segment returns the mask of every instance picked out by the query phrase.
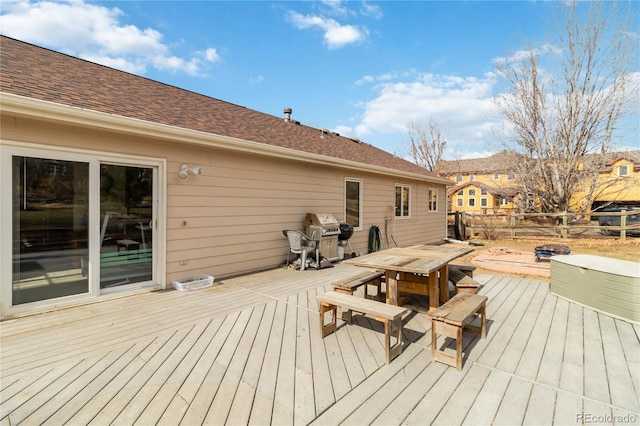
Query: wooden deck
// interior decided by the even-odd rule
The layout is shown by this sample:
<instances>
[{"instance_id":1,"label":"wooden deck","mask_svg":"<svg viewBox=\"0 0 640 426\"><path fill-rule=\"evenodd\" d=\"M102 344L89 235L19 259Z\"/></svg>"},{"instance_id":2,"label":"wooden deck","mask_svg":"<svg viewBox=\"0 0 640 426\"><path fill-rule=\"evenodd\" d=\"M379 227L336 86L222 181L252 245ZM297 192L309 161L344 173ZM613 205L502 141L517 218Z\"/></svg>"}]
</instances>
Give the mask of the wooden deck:
<instances>
[{"instance_id":1,"label":"wooden deck","mask_svg":"<svg viewBox=\"0 0 640 426\"><path fill-rule=\"evenodd\" d=\"M280 269L226 280L209 288L188 292L170 290L133 296L1 322L0 425L34 424L163 425L231 424L324 425L349 424L559 424L640 422L640 326L589 310L551 295L545 282L485 275L475 277L483 284L479 292L489 297L487 339L466 333L463 371L430 361L430 324L424 314L408 313L404 319L404 351L396 360L385 366L384 337L381 323L354 314L354 325L345 325L323 340L319 336L317 293L331 290L330 283L362 272L362 268L341 264L329 269L298 271Z\"/></svg>"}]
</instances>

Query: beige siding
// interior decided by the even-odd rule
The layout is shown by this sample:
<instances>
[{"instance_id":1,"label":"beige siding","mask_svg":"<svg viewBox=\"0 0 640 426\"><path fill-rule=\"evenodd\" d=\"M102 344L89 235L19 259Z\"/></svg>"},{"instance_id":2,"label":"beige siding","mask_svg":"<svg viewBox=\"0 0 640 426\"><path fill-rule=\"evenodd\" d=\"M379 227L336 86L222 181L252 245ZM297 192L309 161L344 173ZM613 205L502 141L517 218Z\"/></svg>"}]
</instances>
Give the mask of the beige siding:
<instances>
[{"instance_id":1,"label":"beige siding","mask_svg":"<svg viewBox=\"0 0 640 426\"><path fill-rule=\"evenodd\" d=\"M336 167L323 166L280 158L255 155L241 152L180 144L176 141L160 141L89 129L75 128L22 119L2 118L3 139L107 152L124 153L167 160L166 191L166 249L166 263L167 280L195 273L205 273L218 277L275 267L287 259L288 244L282 233L283 228L304 230L304 219L307 212L331 213L339 220L344 219L344 177L363 179L363 230L355 233L350 243L355 251L366 253L369 229L374 224L380 227L384 246L401 246L438 241L445 237L446 199L445 188L417 180L409 180ZM394 219L395 183L411 185L411 217L407 219ZM202 167L204 174L181 180L176 175L182 163ZM438 188L438 212L428 212L428 188Z\"/></svg>"}]
</instances>

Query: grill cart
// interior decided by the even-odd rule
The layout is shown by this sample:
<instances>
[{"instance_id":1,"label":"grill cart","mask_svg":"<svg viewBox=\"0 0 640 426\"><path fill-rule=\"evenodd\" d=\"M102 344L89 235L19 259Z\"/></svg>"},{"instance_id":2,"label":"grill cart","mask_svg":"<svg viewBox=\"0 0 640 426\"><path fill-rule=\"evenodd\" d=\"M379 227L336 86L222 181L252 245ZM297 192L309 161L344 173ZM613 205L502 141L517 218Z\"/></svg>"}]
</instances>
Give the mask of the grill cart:
<instances>
[{"instance_id":1,"label":"grill cart","mask_svg":"<svg viewBox=\"0 0 640 426\"><path fill-rule=\"evenodd\" d=\"M559 244L545 244L534 247L534 252L537 263L542 259L549 259L553 256L558 255L566 255L570 254L570 250L567 246Z\"/></svg>"}]
</instances>

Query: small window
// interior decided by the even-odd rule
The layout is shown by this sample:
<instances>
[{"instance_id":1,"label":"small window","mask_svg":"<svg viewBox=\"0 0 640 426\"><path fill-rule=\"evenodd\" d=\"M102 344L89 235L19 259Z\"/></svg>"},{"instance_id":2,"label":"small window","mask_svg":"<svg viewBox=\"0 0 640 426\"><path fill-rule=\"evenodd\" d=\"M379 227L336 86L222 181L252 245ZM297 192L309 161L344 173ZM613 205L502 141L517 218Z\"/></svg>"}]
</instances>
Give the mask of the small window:
<instances>
[{"instance_id":1,"label":"small window","mask_svg":"<svg viewBox=\"0 0 640 426\"><path fill-rule=\"evenodd\" d=\"M408 218L410 215L410 186L399 184L395 184L395 217L399 217Z\"/></svg>"},{"instance_id":2,"label":"small window","mask_svg":"<svg viewBox=\"0 0 640 426\"><path fill-rule=\"evenodd\" d=\"M481 189L481 195L487 195L487 190L483 189Z\"/></svg>"},{"instance_id":3,"label":"small window","mask_svg":"<svg viewBox=\"0 0 640 426\"><path fill-rule=\"evenodd\" d=\"M470 198L468 201L468 206L471 207L475 207L476 203L474 202L476 201L475 198Z\"/></svg>"},{"instance_id":4,"label":"small window","mask_svg":"<svg viewBox=\"0 0 640 426\"><path fill-rule=\"evenodd\" d=\"M359 230L362 229L362 180L358 179L346 178L345 185L345 222L350 225Z\"/></svg>"},{"instance_id":5,"label":"small window","mask_svg":"<svg viewBox=\"0 0 640 426\"><path fill-rule=\"evenodd\" d=\"M619 166L618 167L618 176L627 176L629 175L628 170L628 165L621 165Z\"/></svg>"},{"instance_id":6,"label":"small window","mask_svg":"<svg viewBox=\"0 0 640 426\"><path fill-rule=\"evenodd\" d=\"M462 189L458 191L457 194L457 195L462 196L464 195L464 191Z\"/></svg>"},{"instance_id":7,"label":"small window","mask_svg":"<svg viewBox=\"0 0 640 426\"><path fill-rule=\"evenodd\" d=\"M463 207L464 203L464 202L463 198L457 198L457 207Z\"/></svg>"},{"instance_id":8,"label":"small window","mask_svg":"<svg viewBox=\"0 0 640 426\"><path fill-rule=\"evenodd\" d=\"M428 192L429 212L437 212L437 197L438 193L437 189L429 189Z\"/></svg>"},{"instance_id":9,"label":"small window","mask_svg":"<svg viewBox=\"0 0 640 426\"><path fill-rule=\"evenodd\" d=\"M461 175L457 175L456 178L456 182L462 182L463 180L463 176Z\"/></svg>"},{"instance_id":10,"label":"small window","mask_svg":"<svg viewBox=\"0 0 640 426\"><path fill-rule=\"evenodd\" d=\"M509 173L506 176L508 181L509 180L514 180L515 178L515 177L513 173Z\"/></svg>"},{"instance_id":11,"label":"small window","mask_svg":"<svg viewBox=\"0 0 640 426\"><path fill-rule=\"evenodd\" d=\"M503 206L507 206L509 204L509 200L506 198L501 198L500 201L500 205Z\"/></svg>"},{"instance_id":12,"label":"small window","mask_svg":"<svg viewBox=\"0 0 640 426\"><path fill-rule=\"evenodd\" d=\"M475 196L476 194L476 193L475 189L469 189L468 191L468 195L471 196Z\"/></svg>"},{"instance_id":13,"label":"small window","mask_svg":"<svg viewBox=\"0 0 640 426\"><path fill-rule=\"evenodd\" d=\"M481 201L480 206L484 208L486 208L488 205L488 199L486 198L481 198L480 201Z\"/></svg>"},{"instance_id":14,"label":"small window","mask_svg":"<svg viewBox=\"0 0 640 426\"><path fill-rule=\"evenodd\" d=\"M469 181L473 181L475 180L475 176L474 174L470 174L469 177Z\"/></svg>"},{"instance_id":15,"label":"small window","mask_svg":"<svg viewBox=\"0 0 640 426\"><path fill-rule=\"evenodd\" d=\"M494 173L493 178L493 180L499 180L499 173Z\"/></svg>"}]
</instances>

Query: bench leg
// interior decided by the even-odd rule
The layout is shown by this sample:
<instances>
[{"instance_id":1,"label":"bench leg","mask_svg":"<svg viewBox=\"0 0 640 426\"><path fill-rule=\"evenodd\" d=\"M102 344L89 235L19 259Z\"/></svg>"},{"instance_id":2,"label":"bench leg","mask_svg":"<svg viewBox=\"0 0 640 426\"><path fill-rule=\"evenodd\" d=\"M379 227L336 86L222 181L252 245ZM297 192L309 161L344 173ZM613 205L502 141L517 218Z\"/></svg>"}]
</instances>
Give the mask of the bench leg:
<instances>
[{"instance_id":1,"label":"bench leg","mask_svg":"<svg viewBox=\"0 0 640 426\"><path fill-rule=\"evenodd\" d=\"M340 318L344 321L348 323L352 323L352 314L351 310L344 311L340 308ZM352 295L353 295L354 291L352 290L343 289L335 287L334 286L334 291L345 294Z\"/></svg>"},{"instance_id":2,"label":"bench leg","mask_svg":"<svg viewBox=\"0 0 640 426\"><path fill-rule=\"evenodd\" d=\"M470 325L466 325L465 328L469 331L479 335L483 340L486 336L486 304L483 304L476 313L480 316L481 322L481 326L479 327Z\"/></svg>"},{"instance_id":3,"label":"bench leg","mask_svg":"<svg viewBox=\"0 0 640 426\"><path fill-rule=\"evenodd\" d=\"M444 363L444 364L455 367L459 372L462 368L462 330L463 328L432 319L432 360ZM456 354L453 355L438 349L437 344L437 338L438 334L455 339L456 339Z\"/></svg>"},{"instance_id":4,"label":"bench leg","mask_svg":"<svg viewBox=\"0 0 640 426\"><path fill-rule=\"evenodd\" d=\"M375 300L380 300L381 292L381 280L382 279L378 278L365 283L364 293L365 291L365 298ZM377 292L375 296L371 294L369 294L369 286L375 286L377 290Z\"/></svg>"},{"instance_id":5,"label":"bench leg","mask_svg":"<svg viewBox=\"0 0 640 426\"><path fill-rule=\"evenodd\" d=\"M402 320L401 318L394 321L380 318L376 318L379 320L384 322L385 330L385 338L386 360L387 365L402 352ZM391 335L395 333L395 343L391 346Z\"/></svg>"},{"instance_id":6,"label":"bench leg","mask_svg":"<svg viewBox=\"0 0 640 426\"><path fill-rule=\"evenodd\" d=\"M335 305L329 304L325 302L320 302L320 331L322 338L336 331L337 315L337 308ZM331 312L331 321L325 325L325 315L327 312Z\"/></svg>"}]
</instances>

